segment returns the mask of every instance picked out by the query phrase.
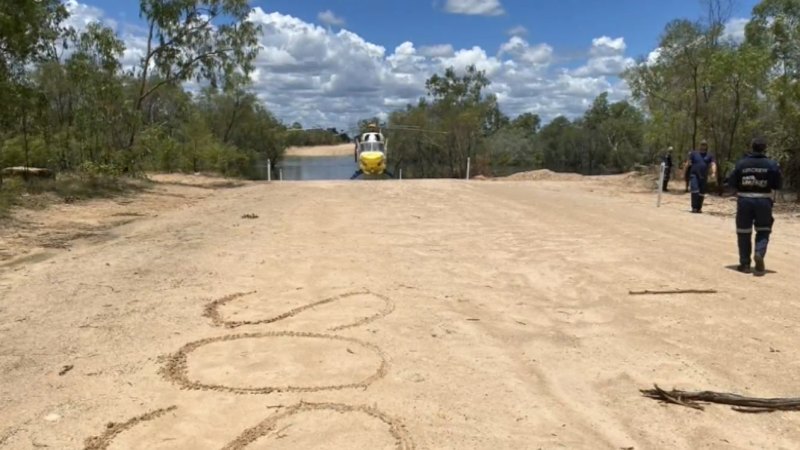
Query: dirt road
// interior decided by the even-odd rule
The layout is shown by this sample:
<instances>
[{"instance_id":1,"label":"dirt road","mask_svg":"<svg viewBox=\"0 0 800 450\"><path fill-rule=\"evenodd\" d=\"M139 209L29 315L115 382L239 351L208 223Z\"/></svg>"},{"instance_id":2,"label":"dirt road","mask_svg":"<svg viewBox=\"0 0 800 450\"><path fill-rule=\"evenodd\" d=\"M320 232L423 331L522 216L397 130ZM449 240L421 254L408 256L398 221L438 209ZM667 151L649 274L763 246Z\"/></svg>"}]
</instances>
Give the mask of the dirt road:
<instances>
[{"instance_id":1,"label":"dirt road","mask_svg":"<svg viewBox=\"0 0 800 450\"><path fill-rule=\"evenodd\" d=\"M663 208L655 209L652 196L623 195L600 183L564 181L436 181L262 183L212 191L201 199L107 230L104 235L0 271L0 449L184 449L257 448L404 449L788 449L800 446L800 412L744 414L711 404L703 412L646 399L638 391L657 383L666 388L705 389L767 397L800 396L800 347L796 344L800 321L796 279L800 237L797 219L778 217L765 278L742 275L725 267L737 263L733 222L726 215L689 215L685 196L668 196ZM631 296L629 290L716 289L718 294Z\"/></svg>"}]
</instances>

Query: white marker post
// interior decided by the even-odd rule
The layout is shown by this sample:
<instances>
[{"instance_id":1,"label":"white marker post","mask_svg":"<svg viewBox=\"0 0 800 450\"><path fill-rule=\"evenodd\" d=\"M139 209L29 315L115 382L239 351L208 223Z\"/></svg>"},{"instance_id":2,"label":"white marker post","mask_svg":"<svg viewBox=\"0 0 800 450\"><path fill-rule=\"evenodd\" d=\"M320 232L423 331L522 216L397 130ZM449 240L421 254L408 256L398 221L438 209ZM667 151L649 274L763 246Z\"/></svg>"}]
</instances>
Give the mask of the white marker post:
<instances>
[{"instance_id":1,"label":"white marker post","mask_svg":"<svg viewBox=\"0 0 800 450\"><path fill-rule=\"evenodd\" d=\"M399 169L399 180L402 180L402 169Z\"/></svg>"},{"instance_id":2,"label":"white marker post","mask_svg":"<svg viewBox=\"0 0 800 450\"><path fill-rule=\"evenodd\" d=\"M469 180L470 178L470 166L471 160L468 156L467 163L466 174L466 178L464 179Z\"/></svg>"},{"instance_id":3,"label":"white marker post","mask_svg":"<svg viewBox=\"0 0 800 450\"><path fill-rule=\"evenodd\" d=\"M663 161L660 165L660 173L658 185L657 190L658 188L657 203L657 207L660 207L661 203L663 189L663 185L665 176L665 172L666 166L664 162Z\"/></svg>"},{"instance_id":4,"label":"white marker post","mask_svg":"<svg viewBox=\"0 0 800 450\"><path fill-rule=\"evenodd\" d=\"M279 180L282 181L283 181L282 172L282 168L279 168Z\"/></svg>"},{"instance_id":5,"label":"white marker post","mask_svg":"<svg viewBox=\"0 0 800 450\"><path fill-rule=\"evenodd\" d=\"M267 161L267 177L268 181L271 181L271 161L269 158Z\"/></svg>"}]
</instances>

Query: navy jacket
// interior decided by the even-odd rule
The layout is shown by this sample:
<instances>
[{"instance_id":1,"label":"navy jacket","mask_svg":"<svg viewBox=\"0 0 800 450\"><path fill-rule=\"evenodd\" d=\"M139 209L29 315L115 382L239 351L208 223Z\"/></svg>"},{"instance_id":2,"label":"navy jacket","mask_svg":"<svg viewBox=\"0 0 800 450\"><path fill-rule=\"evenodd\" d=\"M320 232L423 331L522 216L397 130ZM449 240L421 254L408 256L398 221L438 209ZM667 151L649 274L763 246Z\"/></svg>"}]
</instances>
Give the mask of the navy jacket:
<instances>
[{"instance_id":1,"label":"navy jacket","mask_svg":"<svg viewBox=\"0 0 800 450\"><path fill-rule=\"evenodd\" d=\"M669 170L673 167L673 163L672 156L671 154L666 154L661 158L664 163L667 170Z\"/></svg>"},{"instance_id":2,"label":"navy jacket","mask_svg":"<svg viewBox=\"0 0 800 450\"><path fill-rule=\"evenodd\" d=\"M699 151L694 151L689 154L690 174L696 176L701 179L705 180L708 176L709 167L715 162L714 156L708 153L703 153Z\"/></svg>"},{"instance_id":3,"label":"navy jacket","mask_svg":"<svg viewBox=\"0 0 800 450\"><path fill-rule=\"evenodd\" d=\"M779 164L762 153L758 153L754 152L746 156L737 162L735 168L728 179L728 184L736 189L739 194L755 196L768 196L774 190L778 190L782 189L782 176Z\"/></svg>"}]
</instances>

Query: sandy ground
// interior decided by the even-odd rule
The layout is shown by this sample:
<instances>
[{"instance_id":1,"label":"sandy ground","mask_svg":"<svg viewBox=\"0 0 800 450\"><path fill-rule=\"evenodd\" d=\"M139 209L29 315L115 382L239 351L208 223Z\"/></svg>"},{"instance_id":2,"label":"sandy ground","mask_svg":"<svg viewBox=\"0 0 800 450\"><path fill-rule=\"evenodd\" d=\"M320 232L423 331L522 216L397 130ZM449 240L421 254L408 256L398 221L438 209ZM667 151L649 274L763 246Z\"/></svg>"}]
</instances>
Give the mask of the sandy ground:
<instances>
[{"instance_id":1,"label":"sandy ground","mask_svg":"<svg viewBox=\"0 0 800 450\"><path fill-rule=\"evenodd\" d=\"M352 156L354 151L354 144L348 143L344 144L327 146L301 147L290 147L286 149L285 156L300 157L309 157L332 156Z\"/></svg>"},{"instance_id":2,"label":"sandy ground","mask_svg":"<svg viewBox=\"0 0 800 450\"><path fill-rule=\"evenodd\" d=\"M642 185L630 177L585 180L489 181L274 182L215 189L187 186L193 177L177 177L130 201L106 200L26 213L18 226L29 238L18 237L0 269L0 448L119 449L323 448L328 449L791 449L800 443L800 412L744 414L716 404L699 411L646 399L639 391L653 386L765 396L800 396L800 350L796 339L800 321L796 277L800 224L794 213L778 216L768 263L772 273L760 279L727 269L738 260L729 200L712 199L705 215L689 215L687 195L667 195L660 210ZM37 232L81 222L92 234L57 248L40 245ZM716 295L631 296L629 290L716 289Z\"/></svg>"}]
</instances>

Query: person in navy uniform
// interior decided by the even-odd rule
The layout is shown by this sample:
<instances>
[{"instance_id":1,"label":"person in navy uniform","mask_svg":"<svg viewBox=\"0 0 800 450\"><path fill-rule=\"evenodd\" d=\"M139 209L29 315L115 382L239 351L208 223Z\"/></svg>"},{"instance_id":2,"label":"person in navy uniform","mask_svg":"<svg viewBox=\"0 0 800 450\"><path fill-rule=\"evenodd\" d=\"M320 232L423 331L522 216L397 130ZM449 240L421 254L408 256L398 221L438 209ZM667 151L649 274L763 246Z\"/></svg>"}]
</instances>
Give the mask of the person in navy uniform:
<instances>
[{"instance_id":1,"label":"person in navy uniform","mask_svg":"<svg viewBox=\"0 0 800 450\"><path fill-rule=\"evenodd\" d=\"M706 140L702 140L700 144L700 149L690 152L687 163L687 171L689 172L691 193L691 203L692 213L702 213L702 209L707 189L708 179L710 174L712 178L716 178L716 172L717 168L714 156L708 153L708 144Z\"/></svg>"},{"instance_id":2,"label":"person in navy uniform","mask_svg":"<svg viewBox=\"0 0 800 450\"><path fill-rule=\"evenodd\" d=\"M766 156L767 143L765 139L759 137L753 140L751 144L752 152L737 162L735 168L728 179L728 185L734 187L737 192L737 205L736 222L740 259L739 272L750 273L752 246L752 229L756 230L754 259L755 263L755 275L761 276L765 274L765 258L774 220L772 211L777 191L782 189L782 176L779 164Z\"/></svg>"}]
</instances>

